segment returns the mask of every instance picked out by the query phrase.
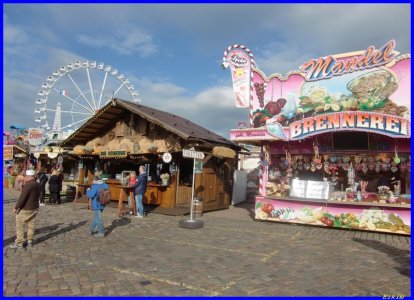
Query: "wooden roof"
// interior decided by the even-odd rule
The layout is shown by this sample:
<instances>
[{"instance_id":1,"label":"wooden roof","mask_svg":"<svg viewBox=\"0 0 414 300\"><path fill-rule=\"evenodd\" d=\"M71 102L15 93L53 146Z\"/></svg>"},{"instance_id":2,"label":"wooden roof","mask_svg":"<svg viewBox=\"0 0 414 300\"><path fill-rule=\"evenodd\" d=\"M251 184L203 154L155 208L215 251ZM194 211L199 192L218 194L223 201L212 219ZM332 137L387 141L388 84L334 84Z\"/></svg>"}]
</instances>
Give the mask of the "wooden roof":
<instances>
[{"instance_id":1,"label":"wooden roof","mask_svg":"<svg viewBox=\"0 0 414 300\"><path fill-rule=\"evenodd\" d=\"M116 98L114 98L85 123L84 125L62 142L62 146L85 144L96 137L98 133L110 128L118 119L123 112L128 111L141 117L152 123L164 128L168 131L173 133L186 140L192 140L206 142L213 145L221 145L240 150L241 148L231 141L207 129L179 116L142 105Z\"/></svg>"}]
</instances>

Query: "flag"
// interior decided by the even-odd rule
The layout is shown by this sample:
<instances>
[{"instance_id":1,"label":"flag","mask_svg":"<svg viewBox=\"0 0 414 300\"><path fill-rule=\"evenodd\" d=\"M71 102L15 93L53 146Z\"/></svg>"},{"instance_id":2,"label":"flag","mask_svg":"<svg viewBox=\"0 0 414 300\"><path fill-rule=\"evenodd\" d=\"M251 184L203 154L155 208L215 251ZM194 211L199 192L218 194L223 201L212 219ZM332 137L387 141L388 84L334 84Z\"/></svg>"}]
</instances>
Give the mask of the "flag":
<instances>
[{"instance_id":1,"label":"flag","mask_svg":"<svg viewBox=\"0 0 414 300\"><path fill-rule=\"evenodd\" d=\"M251 73L252 61L250 55L249 56L250 51L243 46L235 45L226 50L224 55L223 62L223 67L230 66L231 72L232 73L233 89L235 100L235 106L240 108L244 108L249 107L251 100Z\"/></svg>"},{"instance_id":2,"label":"flag","mask_svg":"<svg viewBox=\"0 0 414 300\"><path fill-rule=\"evenodd\" d=\"M67 96L68 96L68 94L67 90L61 90L60 93L60 95Z\"/></svg>"}]
</instances>

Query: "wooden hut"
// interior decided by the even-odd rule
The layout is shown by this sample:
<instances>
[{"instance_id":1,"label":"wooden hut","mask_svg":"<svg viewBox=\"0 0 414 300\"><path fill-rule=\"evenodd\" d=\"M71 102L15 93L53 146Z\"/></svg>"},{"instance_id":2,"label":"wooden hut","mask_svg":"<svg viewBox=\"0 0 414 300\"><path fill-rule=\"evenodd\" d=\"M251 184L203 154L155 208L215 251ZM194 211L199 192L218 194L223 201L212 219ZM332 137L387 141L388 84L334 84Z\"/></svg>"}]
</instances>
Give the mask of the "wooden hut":
<instances>
[{"instance_id":1,"label":"wooden hut","mask_svg":"<svg viewBox=\"0 0 414 300\"><path fill-rule=\"evenodd\" d=\"M80 156L79 183L82 184L92 179L93 174L105 174L109 177L108 182L110 186L112 199L117 200L122 186L122 175L124 171L138 171L139 165L145 165L149 179L148 188L144 199L144 203L158 206L164 208L188 208L190 203L193 173L193 159L184 158L181 150L190 148L204 153L202 173L195 175L195 197L202 200L204 211L228 208L231 201L232 183L237 153L241 148L232 142L188 120L173 114L131 102L114 98L81 127L61 144L65 147L73 147L73 152ZM161 182L161 174L170 174L167 186ZM171 161L165 160L165 153L172 158Z\"/></svg>"}]
</instances>

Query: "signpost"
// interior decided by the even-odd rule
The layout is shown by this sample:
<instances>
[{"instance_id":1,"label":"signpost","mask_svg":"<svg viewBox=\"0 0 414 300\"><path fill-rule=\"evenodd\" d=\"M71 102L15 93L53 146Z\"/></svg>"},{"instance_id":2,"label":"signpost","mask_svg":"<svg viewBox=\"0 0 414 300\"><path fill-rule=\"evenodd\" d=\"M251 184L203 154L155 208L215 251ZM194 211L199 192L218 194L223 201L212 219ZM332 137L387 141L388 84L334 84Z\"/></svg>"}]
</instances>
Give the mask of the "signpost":
<instances>
[{"instance_id":1,"label":"signpost","mask_svg":"<svg viewBox=\"0 0 414 300\"><path fill-rule=\"evenodd\" d=\"M202 161L201 161L205 156L203 152L199 152L192 149L183 149L183 154L182 152L183 157L188 158L193 158L194 161L193 166L193 171L192 190L191 197L190 216L190 220L183 220L179 221L179 226L183 228L185 228L194 229L203 227L203 222L199 220L195 220L194 217L194 190L195 178L195 174L201 174L202 172ZM198 159L199 161L196 160Z\"/></svg>"}]
</instances>

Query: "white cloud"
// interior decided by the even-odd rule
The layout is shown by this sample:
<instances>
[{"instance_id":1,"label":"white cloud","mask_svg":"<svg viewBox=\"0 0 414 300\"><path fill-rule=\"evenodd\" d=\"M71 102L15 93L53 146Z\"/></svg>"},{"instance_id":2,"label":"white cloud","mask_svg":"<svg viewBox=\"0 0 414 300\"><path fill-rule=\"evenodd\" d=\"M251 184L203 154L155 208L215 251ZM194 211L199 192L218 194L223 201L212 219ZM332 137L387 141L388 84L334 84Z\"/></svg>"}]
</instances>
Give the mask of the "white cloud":
<instances>
[{"instance_id":1,"label":"white cloud","mask_svg":"<svg viewBox=\"0 0 414 300\"><path fill-rule=\"evenodd\" d=\"M90 47L101 48L108 48L113 50L119 54L124 55L128 55L137 54L144 58L154 55L158 52L158 47L154 43L151 35L142 29L136 29L132 31L121 31L117 33L112 32L104 36L102 35L97 35L95 36L82 34L78 35L78 42L85 45Z\"/></svg>"},{"instance_id":2,"label":"white cloud","mask_svg":"<svg viewBox=\"0 0 414 300\"><path fill-rule=\"evenodd\" d=\"M238 121L248 121L248 109L239 109L234 106L234 101L232 87L224 86L211 87L203 90L194 95L189 95L189 92L184 88L168 82L162 81L157 82L147 79L141 79L137 88L141 95L142 99L142 105L148 106L172 113L187 119L216 133L228 138L230 129L235 128Z\"/></svg>"}]
</instances>

